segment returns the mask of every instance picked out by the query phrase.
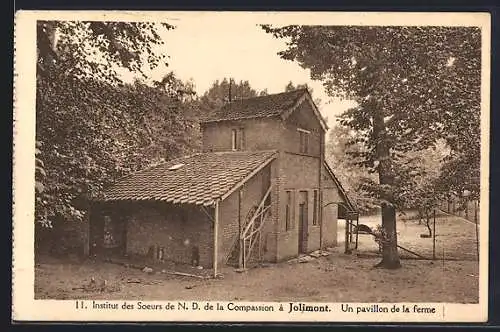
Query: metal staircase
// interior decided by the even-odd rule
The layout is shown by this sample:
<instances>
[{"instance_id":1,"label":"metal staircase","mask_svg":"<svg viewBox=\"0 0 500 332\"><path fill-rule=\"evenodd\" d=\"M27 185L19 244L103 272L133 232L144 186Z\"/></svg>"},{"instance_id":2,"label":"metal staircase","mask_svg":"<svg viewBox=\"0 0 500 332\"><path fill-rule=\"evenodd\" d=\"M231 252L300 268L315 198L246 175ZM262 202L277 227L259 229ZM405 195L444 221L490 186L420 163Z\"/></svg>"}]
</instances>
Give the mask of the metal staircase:
<instances>
[{"instance_id":1,"label":"metal staircase","mask_svg":"<svg viewBox=\"0 0 500 332\"><path fill-rule=\"evenodd\" d=\"M270 186L262 198L258 206L254 206L249 212L241 229L241 232L231 248L227 261L227 265L236 265L242 269L246 268L248 262L257 260L258 261L262 261L262 230L270 211L270 195L272 187Z\"/></svg>"}]
</instances>

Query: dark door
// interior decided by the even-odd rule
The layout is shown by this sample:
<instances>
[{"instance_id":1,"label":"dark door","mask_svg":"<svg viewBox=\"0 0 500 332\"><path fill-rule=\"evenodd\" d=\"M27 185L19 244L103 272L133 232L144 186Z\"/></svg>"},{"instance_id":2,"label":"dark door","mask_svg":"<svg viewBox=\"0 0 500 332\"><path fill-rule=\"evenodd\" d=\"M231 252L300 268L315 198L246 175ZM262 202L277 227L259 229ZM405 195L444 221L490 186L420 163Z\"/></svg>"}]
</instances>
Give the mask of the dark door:
<instances>
[{"instance_id":1,"label":"dark door","mask_svg":"<svg viewBox=\"0 0 500 332\"><path fill-rule=\"evenodd\" d=\"M299 243L298 244L299 253L305 253L307 249L308 231L308 199L306 191L299 191L299 218L298 239Z\"/></svg>"}]
</instances>

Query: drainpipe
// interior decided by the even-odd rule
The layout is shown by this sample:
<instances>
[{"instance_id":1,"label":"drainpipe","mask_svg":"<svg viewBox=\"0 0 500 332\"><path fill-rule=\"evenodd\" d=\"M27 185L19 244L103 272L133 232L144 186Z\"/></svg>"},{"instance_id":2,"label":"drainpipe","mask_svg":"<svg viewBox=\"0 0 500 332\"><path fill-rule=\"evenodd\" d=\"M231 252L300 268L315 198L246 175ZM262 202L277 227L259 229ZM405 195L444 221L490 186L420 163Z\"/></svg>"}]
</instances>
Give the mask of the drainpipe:
<instances>
[{"instance_id":1,"label":"drainpipe","mask_svg":"<svg viewBox=\"0 0 500 332\"><path fill-rule=\"evenodd\" d=\"M214 220L214 230L213 228L214 242L213 262L214 278L218 277L217 276L218 255L218 234L219 214L219 201L218 199L215 203Z\"/></svg>"}]
</instances>

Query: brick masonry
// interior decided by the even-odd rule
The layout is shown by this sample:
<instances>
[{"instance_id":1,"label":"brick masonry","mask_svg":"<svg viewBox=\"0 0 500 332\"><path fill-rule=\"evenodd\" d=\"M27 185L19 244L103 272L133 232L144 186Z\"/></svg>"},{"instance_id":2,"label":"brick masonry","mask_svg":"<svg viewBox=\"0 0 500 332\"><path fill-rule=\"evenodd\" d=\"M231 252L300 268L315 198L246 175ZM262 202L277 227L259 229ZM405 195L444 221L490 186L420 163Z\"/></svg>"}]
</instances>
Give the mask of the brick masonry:
<instances>
[{"instance_id":1,"label":"brick masonry","mask_svg":"<svg viewBox=\"0 0 500 332\"><path fill-rule=\"evenodd\" d=\"M98 251L102 251L102 229L103 225L101 221L104 215L110 215L117 225L114 237L121 238L124 243L124 251L130 255L146 256L151 246L164 247L164 259L182 263L191 264L193 256L193 249L198 248L200 265L207 267L212 266L213 248L212 222L205 213L201 212L200 207L186 205L178 206L166 203L142 202L139 203L131 203L126 207L120 208L119 206L94 216L94 223L93 242ZM125 233L121 230L125 227Z\"/></svg>"},{"instance_id":2,"label":"brick masonry","mask_svg":"<svg viewBox=\"0 0 500 332\"><path fill-rule=\"evenodd\" d=\"M245 141L243 150L248 150L252 151L261 150L269 150L278 149L277 145L281 142L281 124L275 119L249 119L251 120L208 123L202 125L203 149L204 152L215 151L213 152L224 151L231 151L231 138L233 129L244 129Z\"/></svg>"},{"instance_id":3,"label":"brick masonry","mask_svg":"<svg viewBox=\"0 0 500 332\"><path fill-rule=\"evenodd\" d=\"M320 248L320 233L323 246L333 246L337 244L337 220L338 204L341 200L337 186L322 165L324 154L324 132L307 102L303 102L284 122L276 118L252 119L241 121L227 121L202 124L203 151L231 151L231 130L244 128L245 136L245 144L242 150L278 150L278 157L241 187L241 203L238 189L220 203L220 216L218 234L218 264L225 264L234 244L238 240L240 228L239 223L244 224L251 207L258 205L270 182L273 187L271 194L271 213L263 231L262 251L264 260L274 262L297 256L299 248L299 207L298 200L301 191L307 191L308 203L307 253ZM160 245L166 248L166 258L183 263L191 263L193 245L198 247L201 265L211 268L213 260L213 221L196 206L185 205L179 206L156 203L141 202L130 205L123 209L127 211L125 219L126 231L122 231L126 240L125 250L130 253L145 254L151 245ZM318 208L317 225L313 225L314 201L314 191L320 188L320 176L324 195L318 195L318 200L323 196L323 205L333 202L322 209ZM291 226L288 230L285 225L286 191L291 191L293 204ZM298 128L309 131L309 149L307 153L300 153L300 138ZM96 239L102 238L102 223L94 222L91 241L96 243ZM213 217L214 209L209 207L208 211ZM102 219L102 215L96 214L93 218Z\"/></svg>"},{"instance_id":4,"label":"brick masonry","mask_svg":"<svg viewBox=\"0 0 500 332\"><path fill-rule=\"evenodd\" d=\"M221 209L219 225L218 254L220 265L225 263L235 242L239 239L239 221L243 225L250 216L251 208L258 206L263 196L269 185L269 181L264 180L269 177L270 167L272 166L268 165L249 180L238 190L234 192L225 200L221 204ZM266 223L266 227L263 228L263 239L267 239L269 231L272 226L269 218ZM262 249L264 254L268 250L266 241L263 241ZM239 202L240 191L241 189L241 202Z\"/></svg>"}]
</instances>

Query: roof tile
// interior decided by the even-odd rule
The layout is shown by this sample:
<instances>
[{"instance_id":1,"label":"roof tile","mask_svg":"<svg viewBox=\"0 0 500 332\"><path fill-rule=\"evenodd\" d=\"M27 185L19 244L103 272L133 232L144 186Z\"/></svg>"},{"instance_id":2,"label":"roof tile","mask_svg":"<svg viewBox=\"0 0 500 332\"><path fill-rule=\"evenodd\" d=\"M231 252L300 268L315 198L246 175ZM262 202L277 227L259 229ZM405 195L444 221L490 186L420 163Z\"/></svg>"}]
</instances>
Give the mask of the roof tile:
<instances>
[{"instance_id":1,"label":"roof tile","mask_svg":"<svg viewBox=\"0 0 500 332\"><path fill-rule=\"evenodd\" d=\"M222 152L202 153L191 156L179 158L145 170L134 173L118 181L105 191L103 201L136 200L157 200L178 203L188 202L203 205L209 205L229 191L253 171L275 155L275 151L239 151L235 152ZM185 165L175 170L168 170L173 166L181 163Z\"/></svg>"},{"instance_id":2,"label":"roof tile","mask_svg":"<svg viewBox=\"0 0 500 332\"><path fill-rule=\"evenodd\" d=\"M202 122L210 122L226 120L236 120L254 118L270 117L280 115L294 106L307 91L307 89L299 89L290 92L286 92L251 98L232 101L216 111Z\"/></svg>"}]
</instances>

